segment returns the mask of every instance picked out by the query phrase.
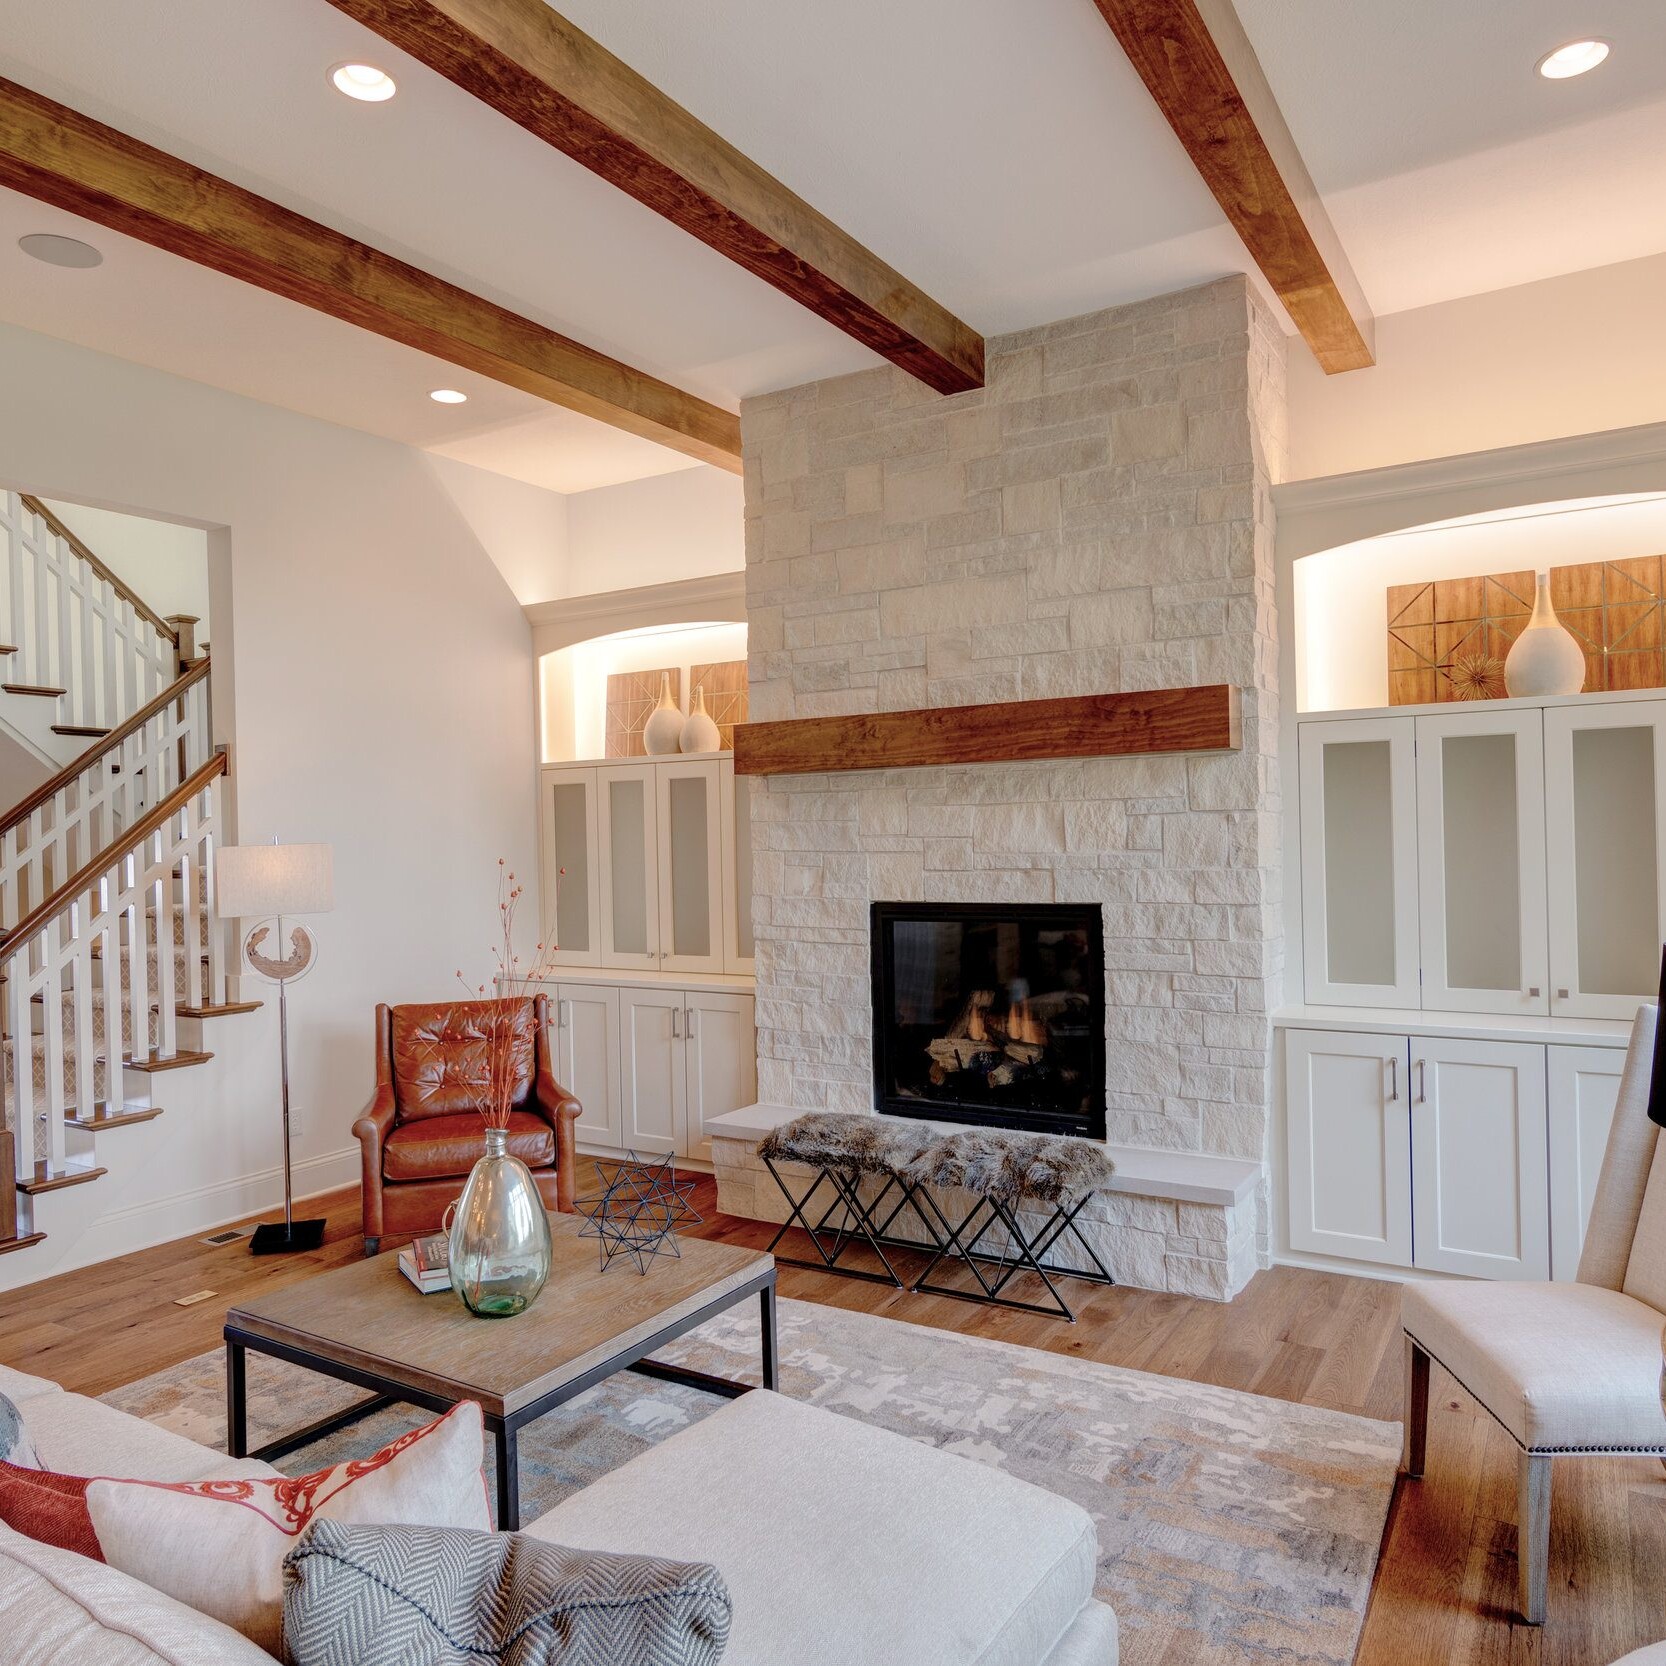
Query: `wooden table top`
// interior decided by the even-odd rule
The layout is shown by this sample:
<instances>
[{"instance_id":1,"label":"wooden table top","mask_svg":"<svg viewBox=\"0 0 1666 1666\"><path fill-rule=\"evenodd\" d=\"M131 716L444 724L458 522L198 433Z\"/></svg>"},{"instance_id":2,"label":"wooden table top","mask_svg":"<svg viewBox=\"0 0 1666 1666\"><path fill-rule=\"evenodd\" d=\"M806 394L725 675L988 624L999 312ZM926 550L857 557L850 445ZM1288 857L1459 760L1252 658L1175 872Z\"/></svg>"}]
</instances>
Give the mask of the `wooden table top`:
<instances>
[{"instance_id":1,"label":"wooden table top","mask_svg":"<svg viewBox=\"0 0 1666 1666\"><path fill-rule=\"evenodd\" d=\"M509 1415L763 1274L774 1264L771 1255L741 1246L679 1237L681 1257L655 1256L645 1276L623 1257L603 1274L596 1239L578 1237L585 1222L577 1216L551 1214L552 1272L540 1296L526 1312L511 1318L477 1319L453 1292L422 1295L403 1275L389 1252L273 1291L228 1311L225 1324L247 1334L295 1347L323 1360L360 1368L442 1398L478 1400L487 1414Z\"/></svg>"}]
</instances>

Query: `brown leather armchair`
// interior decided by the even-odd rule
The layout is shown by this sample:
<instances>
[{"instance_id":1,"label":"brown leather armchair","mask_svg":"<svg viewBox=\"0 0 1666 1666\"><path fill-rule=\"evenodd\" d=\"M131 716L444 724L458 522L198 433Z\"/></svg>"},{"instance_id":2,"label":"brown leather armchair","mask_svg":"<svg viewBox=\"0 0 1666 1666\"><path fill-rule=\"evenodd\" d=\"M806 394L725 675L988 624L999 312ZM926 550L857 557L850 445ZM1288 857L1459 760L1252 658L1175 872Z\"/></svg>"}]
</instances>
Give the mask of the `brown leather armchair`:
<instances>
[{"instance_id":1,"label":"brown leather armchair","mask_svg":"<svg viewBox=\"0 0 1666 1666\"><path fill-rule=\"evenodd\" d=\"M483 1126L477 1107L478 1083L487 1075L487 1043L481 1016L495 1005L515 1007L517 1076L507 1149L528 1165L548 1209L572 1212L576 1125L581 1103L554 1080L548 1055L548 997L542 994L504 1002L468 1001L376 1008L377 1091L352 1130L361 1143L363 1224L366 1256L376 1254L382 1237L439 1230L447 1206L459 1197L474 1162L483 1154Z\"/></svg>"}]
</instances>

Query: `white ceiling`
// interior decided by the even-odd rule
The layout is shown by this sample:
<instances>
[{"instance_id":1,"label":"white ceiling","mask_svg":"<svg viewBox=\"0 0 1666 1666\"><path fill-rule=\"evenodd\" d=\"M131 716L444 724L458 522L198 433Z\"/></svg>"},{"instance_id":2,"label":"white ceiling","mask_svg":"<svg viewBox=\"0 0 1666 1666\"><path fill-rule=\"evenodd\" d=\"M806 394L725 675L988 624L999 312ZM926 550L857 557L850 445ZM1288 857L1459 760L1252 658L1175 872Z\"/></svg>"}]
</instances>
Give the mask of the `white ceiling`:
<instances>
[{"instance_id":1,"label":"white ceiling","mask_svg":"<svg viewBox=\"0 0 1666 1666\"><path fill-rule=\"evenodd\" d=\"M1247 258L1089 0L560 0L563 11L976 328L991 335L1246 269ZM321 0L0 0L0 72L717 402L875 363L866 350L380 41ZM1336 0L1239 0L1240 11L1368 295L1379 314L1666 248L1666 4L1653 0L1408 0L1341 7ZM78 228L109 257L95 272L53 270L18 256L14 239L28 230L78 230L72 217L0 192L0 317L567 491L687 466L685 459L101 230ZM1584 31L1614 39L1611 62L1584 80L1551 85L1532 74L1543 50ZM349 57L383 64L401 83L391 103L357 105L329 89L327 69ZM470 391L470 404L445 410L424 397L438 384Z\"/></svg>"}]
</instances>

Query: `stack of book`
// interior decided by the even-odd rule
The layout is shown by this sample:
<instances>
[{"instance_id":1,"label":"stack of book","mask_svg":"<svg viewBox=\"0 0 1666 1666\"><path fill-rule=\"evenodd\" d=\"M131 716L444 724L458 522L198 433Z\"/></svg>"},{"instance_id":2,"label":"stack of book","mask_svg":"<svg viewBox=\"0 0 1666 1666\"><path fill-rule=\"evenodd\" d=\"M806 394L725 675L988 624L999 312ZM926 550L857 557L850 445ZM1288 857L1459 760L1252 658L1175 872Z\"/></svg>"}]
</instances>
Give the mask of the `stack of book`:
<instances>
[{"instance_id":1,"label":"stack of book","mask_svg":"<svg viewBox=\"0 0 1666 1666\"><path fill-rule=\"evenodd\" d=\"M399 1269L424 1294L450 1290L451 1286L448 1259L448 1236L443 1233L435 1233L416 1239L398 1254Z\"/></svg>"}]
</instances>

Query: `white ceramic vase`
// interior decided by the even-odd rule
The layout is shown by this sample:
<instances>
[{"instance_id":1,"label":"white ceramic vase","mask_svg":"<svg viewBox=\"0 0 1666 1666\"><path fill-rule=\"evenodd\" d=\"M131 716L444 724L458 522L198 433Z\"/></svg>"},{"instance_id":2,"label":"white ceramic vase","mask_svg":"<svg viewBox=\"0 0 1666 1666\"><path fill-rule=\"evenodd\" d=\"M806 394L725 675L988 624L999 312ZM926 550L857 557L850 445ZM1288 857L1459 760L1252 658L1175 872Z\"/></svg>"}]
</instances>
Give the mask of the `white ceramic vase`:
<instances>
[{"instance_id":1,"label":"white ceramic vase","mask_svg":"<svg viewBox=\"0 0 1666 1666\"><path fill-rule=\"evenodd\" d=\"M1509 651L1505 664L1505 681L1508 694L1515 697L1567 695L1581 692L1586 672L1585 657L1575 637L1558 621L1549 594L1549 573L1542 572L1537 575L1536 599L1531 619Z\"/></svg>"},{"instance_id":2,"label":"white ceramic vase","mask_svg":"<svg viewBox=\"0 0 1666 1666\"><path fill-rule=\"evenodd\" d=\"M668 673L662 673L662 686L659 701L644 725L643 736L645 751L650 755L659 756L677 752L684 721L681 711L671 692Z\"/></svg>"},{"instance_id":3,"label":"white ceramic vase","mask_svg":"<svg viewBox=\"0 0 1666 1666\"><path fill-rule=\"evenodd\" d=\"M698 753L716 751L720 746L720 730L706 710L703 686L696 685L690 716L681 727L680 744L683 753Z\"/></svg>"}]
</instances>

